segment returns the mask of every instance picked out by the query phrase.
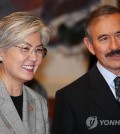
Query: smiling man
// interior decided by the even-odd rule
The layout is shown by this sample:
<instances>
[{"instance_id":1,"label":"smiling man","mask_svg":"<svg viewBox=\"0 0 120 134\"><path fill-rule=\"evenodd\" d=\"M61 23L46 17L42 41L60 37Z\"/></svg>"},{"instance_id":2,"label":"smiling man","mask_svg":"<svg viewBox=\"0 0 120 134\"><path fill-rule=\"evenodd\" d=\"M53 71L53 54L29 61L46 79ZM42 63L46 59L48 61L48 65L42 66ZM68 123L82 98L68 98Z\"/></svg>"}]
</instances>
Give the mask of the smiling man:
<instances>
[{"instance_id":1,"label":"smiling man","mask_svg":"<svg viewBox=\"0 0 120 134\"><path fill-rule=\"evenodd\" d=\"M105 5L100 7L91 13L86 22L85 27L86 36L84 38L84 42L86 46L91 53L96 56L98 60L96 64L92 68L90 71L72 83L60 90L56 92L55 110L53 123L52 130L52 134L120 134L120 101L119 103L120 97L120 93L119 89L120 85L120 31L120 10L115 7L109 5Z\"/></svg>"}]
</instances>

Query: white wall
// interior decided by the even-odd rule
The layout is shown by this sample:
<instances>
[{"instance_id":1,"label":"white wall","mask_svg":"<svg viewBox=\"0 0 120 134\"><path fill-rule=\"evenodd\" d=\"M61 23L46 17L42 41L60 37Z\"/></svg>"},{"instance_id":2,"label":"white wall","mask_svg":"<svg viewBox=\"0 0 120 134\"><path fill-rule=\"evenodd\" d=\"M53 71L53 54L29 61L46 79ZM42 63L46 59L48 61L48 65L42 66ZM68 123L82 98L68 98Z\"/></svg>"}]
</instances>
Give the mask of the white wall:
<instances>
[{"instance_id":1,"label":"white wall","mask_svg":"<svg viewBox=\"0 0 120 134\"><path fill-rule=\"evenodd\" d=\"M81 76L85 73L87 72L88 68L88 60L86 60L82 54L75 56L65 56L60 52L59 48L48 48L48 54L47 56L42 63L39 68L36 74L36 78L42 83L44 87L47 91L47 93L50 98L54 98L56 91L67 85L76 79ZM80 47L78 45L77 50L80 50L81 44ZM69 51L67 48L66 51ZM83 60L82 58L83 56Z\"/></svg>"}]
</instances>

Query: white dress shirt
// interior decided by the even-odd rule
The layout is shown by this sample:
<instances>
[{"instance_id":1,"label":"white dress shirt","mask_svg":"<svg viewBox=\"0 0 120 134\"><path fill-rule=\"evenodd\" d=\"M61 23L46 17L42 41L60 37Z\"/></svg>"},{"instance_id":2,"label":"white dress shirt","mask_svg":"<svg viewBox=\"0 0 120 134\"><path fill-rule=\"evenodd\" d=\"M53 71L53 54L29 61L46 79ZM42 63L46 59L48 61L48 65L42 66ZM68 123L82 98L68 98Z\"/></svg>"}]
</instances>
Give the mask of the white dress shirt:
<instances>
[{"instance_id":1,"label":"white dress shirt","mask_svg":"<svg viewBox=\"0 0 120 134\"><path fill-rule=\"evenodd\" d=\"M97 61L97 65L98 69L106 81L110 88L112 92L116 99L115 87L114 80L117 76L105 68L98 62Z\"/></svg>"}]
</instances>

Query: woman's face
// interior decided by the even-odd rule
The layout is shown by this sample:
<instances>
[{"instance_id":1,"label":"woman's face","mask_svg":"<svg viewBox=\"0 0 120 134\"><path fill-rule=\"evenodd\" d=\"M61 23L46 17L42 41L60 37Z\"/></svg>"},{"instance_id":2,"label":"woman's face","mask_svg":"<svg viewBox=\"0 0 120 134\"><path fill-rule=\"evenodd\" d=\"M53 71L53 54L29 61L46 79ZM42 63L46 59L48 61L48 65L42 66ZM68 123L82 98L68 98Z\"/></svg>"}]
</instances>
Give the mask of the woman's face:
<instances>
[{"instance_id":1,"label":"woman's face","mask_svg":"<svg viewBox=\"0 0 120 134\"><path fill-rule=\"evenodd\" d=\"M3 70L2 71L4 76L10 79L16 80L19 81L24 82L28 81L32 79L38 67L42 61L42 54L39 54L39 55L33 50L38 50L38 51L42 48L41 43L41 38L40 33L37 32L30 35L23 41L24 43L15 45L18 47L13 46L10 48L6 50L3 50L3 48L0 52L0 56L2 57ZM30 52L26 52L26 49L30 48ZM23 53L21 50L21 46L22 48L24 44Z\"/></svg>"}]
</instances>

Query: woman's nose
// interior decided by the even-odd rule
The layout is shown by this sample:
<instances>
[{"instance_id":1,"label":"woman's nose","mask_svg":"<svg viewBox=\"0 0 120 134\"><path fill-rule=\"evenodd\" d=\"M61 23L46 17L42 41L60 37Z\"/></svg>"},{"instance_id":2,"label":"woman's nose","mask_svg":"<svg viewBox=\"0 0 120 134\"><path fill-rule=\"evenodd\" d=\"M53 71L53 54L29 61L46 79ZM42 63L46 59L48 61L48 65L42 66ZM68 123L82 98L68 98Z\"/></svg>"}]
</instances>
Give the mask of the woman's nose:
<instances>
[{"instance_id":1,"label":"woman's nose","mask_svg":"<svg viewBox=\"0 0 120 134\"><path fill-rule=\"evenodd\" d=\"M37 55L35 51L36 50L32 50L30 54L30 58L34 61L38 60L37 59Z\"/></svg>"}]
</instances>

